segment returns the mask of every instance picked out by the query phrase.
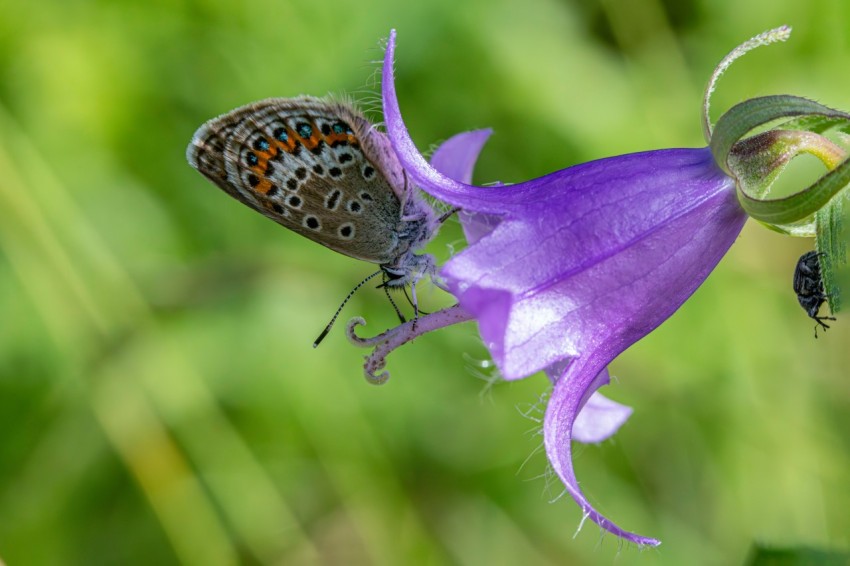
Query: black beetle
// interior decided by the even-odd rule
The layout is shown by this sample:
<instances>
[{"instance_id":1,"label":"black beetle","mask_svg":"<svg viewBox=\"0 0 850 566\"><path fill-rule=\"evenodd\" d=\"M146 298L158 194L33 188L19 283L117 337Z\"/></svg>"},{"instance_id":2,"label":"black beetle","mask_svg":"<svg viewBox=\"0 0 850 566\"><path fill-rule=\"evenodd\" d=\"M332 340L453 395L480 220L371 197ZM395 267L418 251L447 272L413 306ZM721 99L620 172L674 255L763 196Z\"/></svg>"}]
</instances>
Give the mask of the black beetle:
<instances>
[{"instance_id":1,"label":"black beetle","mask_svg":"<svg viewBox=\"0 0 850 566\"><path fill-rule=\"evenodd\" d=\"M823 320L837 320L833 317L818 316L818 312L821 306L827 299L821 274L819 256L824 254L815 251L811 251L802 255L797 262L793 280L793 287L799 302L810 318L814 319L825 330L830 327ZM814 331L817 339L817 324Z\"/></svg>"}]
</instances>

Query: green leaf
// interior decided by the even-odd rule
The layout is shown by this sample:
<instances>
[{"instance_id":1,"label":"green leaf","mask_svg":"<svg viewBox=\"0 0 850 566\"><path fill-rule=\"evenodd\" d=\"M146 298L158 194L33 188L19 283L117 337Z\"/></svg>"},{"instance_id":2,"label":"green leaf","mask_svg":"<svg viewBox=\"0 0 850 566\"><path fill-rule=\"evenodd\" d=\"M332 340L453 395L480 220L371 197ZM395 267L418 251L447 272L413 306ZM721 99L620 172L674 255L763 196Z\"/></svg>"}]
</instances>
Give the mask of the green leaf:
<instances>
[{"instance_id":1,"label":"green leaf","mask_svg":"<svg viewBox=\"0 0 850 566\"><path fill-rule=\"evenodd\" d=\"M817 235L816 244L817 250L823 254L820 258L821 275L823 280L829 306L833 314L841 311L843 304L843 293L850 289L850 267L847 255L847 243L850 239L850 203L846 202L850 199L850 195L846 192L839 197L834 199L816 214Z\"/></svg>"},{"instance_id":2,"label":"green leaf","mask_svg":"<svg viewBox=\"0 0 850 566\"><path fill-rule=\"evenodd\" d=\"M850 562L850 553L825 549L805 547L773 548L757 543L750 551L750 555L746 563L747 566L847 566Z\"/></svg>"}]
</instances>

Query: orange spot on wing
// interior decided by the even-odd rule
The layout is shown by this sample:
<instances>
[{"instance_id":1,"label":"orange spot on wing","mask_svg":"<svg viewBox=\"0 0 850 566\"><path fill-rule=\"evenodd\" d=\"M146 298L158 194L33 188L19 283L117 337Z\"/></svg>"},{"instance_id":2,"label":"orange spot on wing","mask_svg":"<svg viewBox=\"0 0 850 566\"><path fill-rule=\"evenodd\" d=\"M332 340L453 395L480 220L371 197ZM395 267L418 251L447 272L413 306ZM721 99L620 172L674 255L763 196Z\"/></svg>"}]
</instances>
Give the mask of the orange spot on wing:
<instances>
[{"instance_id":1,"label":"orange spot on wing","mask_svg":"<svg viewBox=\"0 0 850 566\"><path fill-rule=\"evenodd\" d=\"M294 131L287 127L285 128L287 135L287 141L283 142L276 138L273 138L272 141L273 146L279 150L284 151L291 154L295 147L296 143L298 143L296 139L297 135ZM298 139L302 139L299 136Z\"/></svg>"},{"instance_id":2,"label":"orange spot on wing","mask_svg":"<svg viewBox=\"0 0 850 566\"><path fill-rule=\"evenodd\" d=\"M321 134L313 121L310 121L309 124L311 128L311 136L307 138L304 138L299 135L298 137L302 142L307 149L313 149L322 141Z\"/></svg>"},{"instance_id":3,"label":"orange spot on wing","mask_svg":"<svg viewBox=\"0 0 850 566\"><path fill-rule=\"evenodd\" d=\"M255 191L260 193L266 195L271 188L272 184L268 179L261 178L260 182L254 189Z\"/></svg>"},{"instance_id":4,"label":"orange spot on wing","mask_svg":"<svg viewBox=\"0 0 850 566\"><path fill-rule=\"evenodd\" d=\"M348 143L348 144L356 147L359 143L355 135L351 134L343 133L337 133L331 132L330 134L322 136L324 142L330 146L342 142Z\"/></svg>"}]
</instances>

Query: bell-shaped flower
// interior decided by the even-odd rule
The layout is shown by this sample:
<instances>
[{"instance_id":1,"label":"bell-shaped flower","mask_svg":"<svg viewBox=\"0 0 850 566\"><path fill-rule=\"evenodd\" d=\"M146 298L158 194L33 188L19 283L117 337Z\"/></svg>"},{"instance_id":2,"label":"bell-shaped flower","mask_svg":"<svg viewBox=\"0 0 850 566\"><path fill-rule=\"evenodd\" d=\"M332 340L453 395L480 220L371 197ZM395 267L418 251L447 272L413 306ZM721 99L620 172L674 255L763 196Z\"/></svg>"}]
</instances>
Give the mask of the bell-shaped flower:
<instances>
[{"instance_id":1,"label":"bell-shaped flower","mask_svg":"<svg viewBox=\"0 0 850 566\"><path fill-rule=\"evenodd\" d=\"M779 118L811 117L847 124L848 115L796 97L767 97L743 103L722 117L713 132L708 119L708 96L717 77L732 59L754 46L787 37L787 27L755 38L720 63L707 91L703 116L709 147L659 150L612 157L578 165L516 185L471 186L472 165L490 132L485 130L456 135L439 148L429 164L414 145L403 122L394 87L393 62L396 34L390 35L383 71L384 117L389 138L410 179L433 197L457 208L469 245L445 264L440 273L447 290L457 298L458 305L414 320L370 340L354 336L355 319L349 326L349 338L361 345L376 346L366 365L367 376L380 383L388 374L376 375L389 351L430 330L465 320L476 320L481 336L503 378L513 381L543 370L554 384L543 424L544 444L550 463L587 518L616 535L640 545L658 545L659 541L623 530L593 508L580 489L572 464L571 441L597 442L609 436L624 422L631 410L595 393L608 379L607 367L614 358L670 317L705 280L737 238L749 215L785 230L798 229L850 181L850 172L841 150L821 136L784 129L738 141L753 128ZM778 201L763 199L767 185L793 156L805 151L819 155L834 170L808 190Z\"/></svg>"}]
</instances>

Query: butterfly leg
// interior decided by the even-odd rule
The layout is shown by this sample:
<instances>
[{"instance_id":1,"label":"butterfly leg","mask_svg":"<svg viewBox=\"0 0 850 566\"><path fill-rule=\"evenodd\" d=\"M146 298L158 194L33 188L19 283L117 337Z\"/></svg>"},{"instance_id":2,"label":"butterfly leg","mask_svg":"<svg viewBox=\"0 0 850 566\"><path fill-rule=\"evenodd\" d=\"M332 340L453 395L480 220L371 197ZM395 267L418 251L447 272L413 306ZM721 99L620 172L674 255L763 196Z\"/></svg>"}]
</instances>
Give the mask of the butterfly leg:
<instances>
[{"instance_id":1,"label":"butterfly leg","mask_svg":"<svg viewBox=\"0 0 850 566\"><path fill-rule=\"evenodd\" d=\"M417 308L419 306L414 303L414 299L411 298L410 294L408 294L406 287L402 288L409 305L414 308L415 312L421 315L427 315L431 313Z\"/></svg>"},{"instance_id":2,"label":"butterfly leg","mask_svg":"<svg viewBox=\"0 0 850 566\"><path fill-rule=\"evenodd\" d=\"M406 318L404 317L390 293L389 288L385 281L380 287L382 286L389 301L393 307L399 319L402 324L406 322Z\"/></svg>"},{"instance_id":3,"label":"butterfly leg","mask_svg":"<svg viewBox=\"0 0 850 566\"><path fill-rule=\"evenodd\" d=\"M453 207L438 218L437 223L439 225L443 224L447 220L453 215L458 212L462 210L461 208L457 207Z\"/></svg>"},{"instance_id":4,"label":"butterfly leg","mask_svg":"<svg viewBox=\"0 0 850 566\"><path fill-rule=\"evenodd\" d=\"M411 286L411 302L414 309L414 322L419 316L420 312L418 306L418 302L416 290L416 285L417 281L415 279Z\"/></svg>"}]
</instances>

